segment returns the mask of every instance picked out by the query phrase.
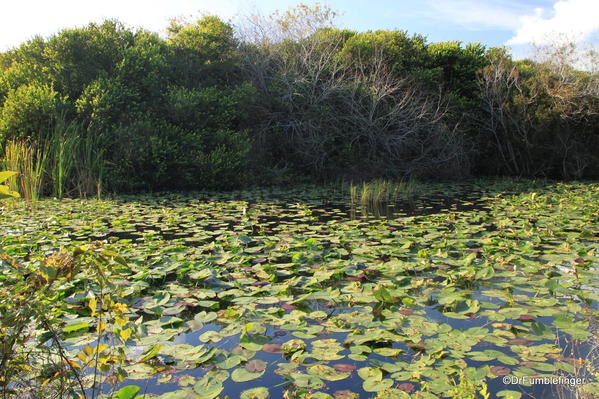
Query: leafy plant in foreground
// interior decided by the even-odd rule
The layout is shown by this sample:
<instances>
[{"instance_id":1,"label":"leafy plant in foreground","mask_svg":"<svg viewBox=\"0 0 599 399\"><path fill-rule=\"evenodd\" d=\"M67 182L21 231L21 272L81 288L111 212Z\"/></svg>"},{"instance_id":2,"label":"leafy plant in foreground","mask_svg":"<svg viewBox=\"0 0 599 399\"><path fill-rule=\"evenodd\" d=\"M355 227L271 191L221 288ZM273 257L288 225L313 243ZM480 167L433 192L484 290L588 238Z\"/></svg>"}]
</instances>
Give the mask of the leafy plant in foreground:
<instances>
[{"instance_id":1,"label":"leafy plant in foreground","mask_svg":"<svg viewBox=\"0 0 599 399\"><path fill-rule=\"evenodd\" d=\"M0 296L3 300L0 304L2 316L0 323L0 393L3 398L19 396L28 392L40 397L70 397L85 398L91 387L92 398L95 392L98 373L108 371L121 360L120 352L101 342L101 338L110 333L124 343L133 332L128 319L122 315L128 310L125 304L118 302L118 292L110 281L108 269L118 262L125 264L119 256L98 246L78 247L71 253L64 250L27 265L20 264L7 254L0 252L1 279ZM95 322L94 326L86 322L65 325L64 310L61 303L65 293L63 287L68 286L78 273L86 274L91 283L92 295L88 301L88 307ZM85 345L74 358L63 341L66 336L94 327L98 337L95 345ZM97 297L93 294L93 285L99 285L100 291ZM90 368L94 370L91 375L85 371Z\"/></svg>"}]
</instances>

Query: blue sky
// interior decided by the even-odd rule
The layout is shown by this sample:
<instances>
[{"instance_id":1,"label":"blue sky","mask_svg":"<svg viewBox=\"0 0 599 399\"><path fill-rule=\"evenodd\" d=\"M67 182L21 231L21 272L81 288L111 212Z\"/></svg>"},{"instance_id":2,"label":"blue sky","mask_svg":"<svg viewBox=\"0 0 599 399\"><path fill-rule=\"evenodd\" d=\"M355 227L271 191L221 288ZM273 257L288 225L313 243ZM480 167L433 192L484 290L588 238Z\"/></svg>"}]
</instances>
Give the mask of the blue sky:
<instances>
[{"instance_id":1,"label":"blue sky","mask_svg":"<svg viewBox=\"0 0 599 399\"><path fill-rule=\"evenodd\" d=\"M431 41L459 40L465 42L480 42L489 46L507 45L522 55L531 42L544 44L563 34L572 40L595 44L599 43L599 0L365 0L327 0L319 3L328 5L341 13L337 25L357 30L400 29L413 33L424 34ZM91 21L100 21L106 18L116 18L132 26L142 26L153 31L163 31L172 17L188 16L195 17L203 13L216 14L235 23L244 15L257 10L264 15L296 5L302 1L290 0L106 0L85 1L81 0L20 0L3 4L0 20L0 51L13 47L37 34L48 36L63 28L84 25ZM314 0L303 0L307 4L313 4Z\"/></svg>"}]
</instances>

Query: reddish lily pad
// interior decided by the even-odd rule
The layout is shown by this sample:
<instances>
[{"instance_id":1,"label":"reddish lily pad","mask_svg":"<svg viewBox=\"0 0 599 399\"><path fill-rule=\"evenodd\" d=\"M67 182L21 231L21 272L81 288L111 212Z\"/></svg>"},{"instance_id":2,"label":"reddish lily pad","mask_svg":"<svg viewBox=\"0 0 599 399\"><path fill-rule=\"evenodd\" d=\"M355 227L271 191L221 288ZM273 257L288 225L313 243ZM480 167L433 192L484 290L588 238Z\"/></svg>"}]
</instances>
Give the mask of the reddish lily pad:
<instances>
[{"instance_id":1,"label":"reddish lily pad","mask_svg":"<svg viewBox=\"0 0 599 399\"><path fill-rule=\"evenodd\" d=\"M265 344L262 349L264 352L276 354L274 353L282 353L282 344L274 343L268 343L270 344Z\"/></svg>"}]
</instances>

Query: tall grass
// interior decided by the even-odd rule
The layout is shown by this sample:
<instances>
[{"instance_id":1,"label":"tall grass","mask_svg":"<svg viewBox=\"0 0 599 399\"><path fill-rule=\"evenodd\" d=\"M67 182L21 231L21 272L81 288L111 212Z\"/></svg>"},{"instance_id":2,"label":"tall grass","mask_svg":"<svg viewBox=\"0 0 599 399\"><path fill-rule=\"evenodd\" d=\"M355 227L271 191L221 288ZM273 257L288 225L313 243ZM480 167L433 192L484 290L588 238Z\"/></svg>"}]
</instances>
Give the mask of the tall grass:
<instances>
[{"instance_id":1,"label":"tall grass","mask_svg":"<svg viewBox=\"0 0 599 399\"><path fill-rule=\"evenodd\" d=\"M102 149L102 135L93 135L88 133L81 138L78 148L78 160L76 168L76 186L79 196L84 197L95 195L99 198L101 196L103 188L103 179L105 170L104 161L104 153Z\"/></svg>"},{"instance_id":2,"label":"tall grass","mask_svg":"<svg viewBox=\"0 0 599 399\"><path fill-rule=\"evenodd\" d=\"M52 192L54 196L62 199L65 194L67 194L68 186L72 179L75 166L77 162L77 150L79 146L81 127L79 123L75 121L67 122L64 117L58 118L51 137L49 141L51 165L49 165L50 169L52 184Z\"/></svg>"},{"instance_id":3,"label":"tall grass","mask_svg":"<svg viewBox=\"0 0 599 399\"><path fill-rule=\"evenodd\" d=\"M90 134L84 130L81 124L76 121L68 121L64 115L59 115L53 128L44 138L35 143L28 140L7 142L4 149L4 159L0 162L1 170L12 170L18 172L17 177L11 177L7 183L11 190L19 192L27 201L33 204L43 195L52 195L59 198L74 194L84 197L95 195L99 197L102 192L102 180L104 173L104 160L101 148L101 136Z\"/></svg>"},{"instance_id":4,"label":"tall grass","mask_svg":"<svg viewBox=\"0 0 599 399\"><path fill-rule=\"evenodd\" d=\"M413 179L397 182L382 179L378 179L370 182L364 182L359 185L351 184L349 189L352 204L357 204L367 206L377 206L386 203L390 203L402 200L412 200L418 189L418 183Z\"/></svg>"},{"instance_id":5,"label":"tall grass","mask_svg":"<svg viewBox=\"0 0 599 399\"><path fill-rule=\"evenodd\" d=\"M37 145L33 144L28 141L9 141L5 147L5 164L8 169L18 172L18 175L9 182L9 186L12 190L17 191L33 206L40 197L44 182L44 172L48 163L48 147L42 143Z\"/></svg>"}]
</instances>

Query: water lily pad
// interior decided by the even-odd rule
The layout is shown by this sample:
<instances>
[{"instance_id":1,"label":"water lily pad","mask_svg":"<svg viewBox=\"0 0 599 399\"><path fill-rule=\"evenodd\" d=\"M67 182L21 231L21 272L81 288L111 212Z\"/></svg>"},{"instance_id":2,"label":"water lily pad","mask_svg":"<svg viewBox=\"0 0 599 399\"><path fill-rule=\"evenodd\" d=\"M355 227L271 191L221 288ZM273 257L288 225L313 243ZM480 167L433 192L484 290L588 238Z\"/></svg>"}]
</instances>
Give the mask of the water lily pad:
<instances>
[{"instance_id":1,"label":"water lily pad","mask_svg":"<svg viewBox=\"0 0 599 399\"><path fill-rule=\"evenodd\" d=\"M350 376L351 372L341 372L331 367L323 365L314 365L307 369L308 373L315 375L324 380L331 381L336 381L344 379Z\"/></svg>"},{"instance_id":2,"label":"water lily pad","mask_svg":"<svg viewBox=\"0 0 599 399\"><path fill-rule=\"evenodd\" d=\"M306 348L306 345L304 341L299 339L292 339L282 344L281 348L284 353L292 353Z\"/></svg>"},{"instance_id":3,"label":"water lily pad","mask_svg":"<svg viewBox=\"0 0 599 399\"><path fill-rule=\"evenodd\" d=\"M344 373L350 373L356 370L357 368L354 364L338 363L337 363L333 365L333 367L336 371Z\"/></svg>"},{"instance_id":4,"label":"water lily pad","mask_svg":"<svg viewBox=\"0 0 599 399\"><path fill-rule=\"evenodd\" d=\"M283 352L282 348L282 344L275 343L271 343L269 344L265 344L262 348L263 351L269 353L281 353Z\"/></svg>"},{"instance_id":5,"label":"water lily pad","mask_svg":"<svg viewBox=\"0 0 599 399\"><path fill-rule=\"evenodd\" d=\"M512 371L508 368L503 366L492 366L490 370L496 376L504 376L510 373Z\"/></svg>"},{"instance_id":6,"label":"water lily pad","mask_svg":"<svg viewBox=\"0 0 599 399\"><path fill-rule=\"evenodd\" d=\"M253 388L245 390L240 394L240 399L266 399L269 397L269 393L268 388L264 387L255 387L257 388Z\"/></svg>"},{"instance_id":7,"label":"water lily pad","mask_svg":"<svg viewBox=\"0 0 599 399\"><path fill-rule=\"evenodd\" d=\"M357 399L359 398L359 394L351 391L349 390L339 390L334 392L334 398L337 399Z\"/></svg>"},{"instance_id":8,"label":"water lily pad","mask_svg":"<svg viewBox=\"0 0 599 399\"><path fill-rule=\"evenodd\" d=\"M266 362L259 360L251 360L243 367L235 369L231 375L232 380L236 382L245 382L253 380L261 377L264 373L267 365Z\"/></svg>"}]
</instances>

